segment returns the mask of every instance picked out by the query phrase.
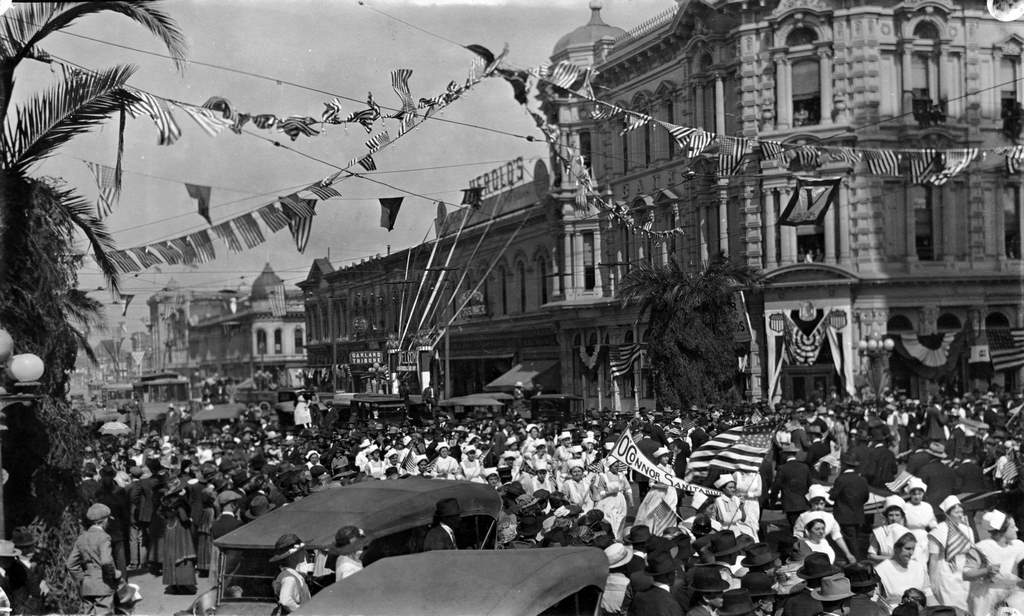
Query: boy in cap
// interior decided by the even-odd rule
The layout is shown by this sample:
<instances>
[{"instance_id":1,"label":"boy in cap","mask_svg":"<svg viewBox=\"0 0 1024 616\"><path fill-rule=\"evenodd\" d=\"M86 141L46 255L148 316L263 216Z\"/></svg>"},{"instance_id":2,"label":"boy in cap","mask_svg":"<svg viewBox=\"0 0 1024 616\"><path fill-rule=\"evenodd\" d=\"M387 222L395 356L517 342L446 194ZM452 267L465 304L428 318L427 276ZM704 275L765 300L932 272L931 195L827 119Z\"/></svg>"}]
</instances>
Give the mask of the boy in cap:
<instances>
[{"instance_id":1,"label":"boy in cap","mask_svg":"<svg viewBox=\"0 0 1024 616\"><path fill-rule=\"evenodd\" d=\"M111 539L105 528L112 511L105 505L96 503L87 510L86 517L90 525L76 540L65 564L78 583L80 596L92 611L110 608L110 602L122 573L116 570L112 550Z\"/></svg>"}]
</instances>

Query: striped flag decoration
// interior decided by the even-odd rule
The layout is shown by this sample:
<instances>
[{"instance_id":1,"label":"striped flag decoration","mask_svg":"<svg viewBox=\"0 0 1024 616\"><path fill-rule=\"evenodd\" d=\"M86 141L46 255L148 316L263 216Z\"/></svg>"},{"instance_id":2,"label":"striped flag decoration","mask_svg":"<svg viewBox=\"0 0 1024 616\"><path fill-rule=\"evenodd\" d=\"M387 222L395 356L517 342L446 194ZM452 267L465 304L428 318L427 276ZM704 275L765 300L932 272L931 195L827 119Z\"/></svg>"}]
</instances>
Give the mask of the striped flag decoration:
<instances>
[{"instance_id":1,"label":"striped flag decoration","mask_svg":"<svg viewBox=\"0 0 1024 616\"><path fill-rule=\"evenodd\" d=\"M357 160L357 163L366 171L375 171L377 168L374 160L371 154Z\"/></svg>"},{"instance_id":2,"label":"striped flag decoration","mask_svg":"<svg viewBox=\"0 0 1024 616\"><path fill-rule=\"evenodd\" d=\"M751 150L751 145L750 140L745 138L723 137L723 141L719 156L719 164L718 171L719 175L733 176L741 172L745 164L746 156Z\"/></svg>"},{"instance_id":3,"label":"striped flag decoration","mask_svg":"<svg viewBox=\"0 0 1024 616\"><path fill-rule=\"evenodd\" d=\"M349 123L353 123L353 122L361 124L368 134L372 131L375 118L372 110L365 109L354 112L348 116L344 122Z\"/></svg>"},{"instance_id":4,"label":"striped flag decoration","mask_svg":"<svg viewBox=\"0 0 1024 616\"><path fill-rule=\"evenodd\" d=\"M689 157L693 158L704 153L716 138L716 134L703 131L696 131L691 138L689 145L690 148Z\"/></svg>"},{"instance_id":5,"label":"striped flag decoration","mask_svg":"<svg viewBox=\"0 0 1024 616\"><path fill-rule=\"evenodd\" d=\"M425 473L432 473L435 471L438 458L439 457L435 457L428 462L424 470Z\"/></svg>"},{"instance_id":6,"label":"striped flag decoration","mask_svg":"<svg viewBox=\"0 0 1024 616\"><path fill-rule=\"evenodd\" d=\"M1017 368L1024 365L1024 329L1013 329L1009 331L1009 337L1008 344L999 345L999 348L991 347L990 354L994 370L999 371ZM991 340L995 331L989 330L988 334Z\"/></svg>"},{"instance_id":7,"label":"striped flag decoration","mask_svg":"<svg viewBox=\"0 0 1024 616\"><path fill-rule=\"evenodd\" d=\"M164 263L171 264L180 264L182 261L182 256L179 250L178 250L168 242L166 241L152 244L148 247L154 250L160 256Z\"/></svg>"},{"instance_id":8,"label":"striped flag decoration","mask_svg":"<svg viewBox=\"0 0 1024 616\"><path fill-rule=\"evenodd\" d=\"M317 183L306 188L306 190L315 195L320 201L342 196L340 192L328 185L324 185L320 183Z\"/></svg>"},{"instance_id":9,"label":"striped flag decoration","mask_svg":"<svg viewBox=\"0 0 1024 616\"><path fill-rule=\"evenodd\" d=\"M182 255L181 263L188 265L194 265L197 260L197 255L194 248L185 237L170 240L171 245Z\"/></svg>"},{"instance_id":10,"label":"striped flag decoration","mask_svg":"<svg viewBox=\"0 0 1024 616\"><path fill-rule=\"evenodd\" d=\"M607 120L616 117L625 112L617 106L599 101L596 100L590 116L596 121Z\"/></svg>"},{"instance_id":11,"label":"striped flag decoration","mask_svg":"<svg viewBox=\"0 0 1024 616\"><path fill-rule=\"evenodd\" d=\"M1011 174L1018 174L1024 166L1024 145L1016 145L1007 149L1005 153L1005 162L1007 172Z\"/></svg>"},{"instance_id":12,"label":"striped flag decoration","mask_svg":"<svg viewBox=\"0 0 1024 616\"><path fill-rule=\"evenodd\" d=\"M629 373L632 369L636 361L640 359L643 353L642 347L640 343L631 343L614 348L610 356L610 363L611 373L613 377L618 377Z\"/></svg>"},{"instance_id":13,"label":"striped flag decoration","mask_svg":"<svg viewBox=\"0 0 1024 616\"><path fill-rule=\"evenodd\" d=\"M224 242L232 253L238 253L243 250L242 245L232 226L231 221L227 221L212 227L213 232Z\"/></svg>"},{"instance_id":14,"label":"striped flag decoration","mask_svg":"<svg viewBox=\"0 0 1024 616\"><path fill-rule=\"evenodd\" d=\"M760 141L760 153L762 158L767 159L782 159L784 150L781 142L775 141Z\"/></svg>"},{"instance_id":15,"label":"striped flag decoration","mask_svg":"<svg viewBox=\"0 0 1024 616\"><path fill-rule=\"evenodd\" d=\"M599 460L597 460L585 466L585 471L593 473L598 473L603 471L603 463Z\"/></svg>"},{"instance_id":16,"label":"striped flag decoration","mask_svg":"<svg viewBox=\"0 0 1024 616\"><path fill-rule=\"evenodd\" d=\"M297 250L301 253L305 252L309 240L315 214L315 208L317 201L313 199L305 200L290 194L294 199L283 201L285 215L287 216L289 229L295 241Z\"/></svg>"},{"instance_id":17,"label":"striped flag decoration","mask_svg":"<svg viewBox=\"0 0 1024 616\"><path fill-rule=\"evenodd\" d=\"M929 183L936 171L935 167L937 162L935 149L925 149L907 153L912 182L918 184L924 184Z\"/></svg>"},{"instance_id":18,"label":"striped flag decoration","mask_svg":"<svg viewBox=\"0 0 1024 616\"><path fill-rule=\"evenodd\" d=\"M625 134L639 128L647 125L652 119L650 116L643 114L630 111L626 113L625 126L621 133L621 134Z\"/></svg>"},{"instance_id":19,"label":"striped flag decoration","mask_svg":"<svg viewBox=\"0 0 1024 616\"><path fill-rule=\"evenodd\" d=\"M385 128L385 130L375 135L365 142L365 146L369 151L371 153L375 153L382 147L390 142L390 137L388 132Z\"/></svg>"},{"instance_id":20,"label":"striped flag decoration","mask_svg":"<svg viewBox=\"0 0 1024 616\"><path fill-rule=\"evenodd\" d=\"M261 129L271 129L278 125L278 118L273 114L260 114L252 117L252 121L254 125Z\"/></svg>"},{"instance_id":21,"label":"striped flag decoration","mask_svg":"<svg viewBox=\"0 0 1024 616\"><path fill-rule=\"evenodd\" d=\"M343 121L341 117L342 113L342 106L341 101L337 98L333 98L332 100L324 103L325 109L322 114L321 120L323 123L334 124L339 124Z\"/></svg>"},{"instance_id":22,"label":"striped flag decoration","mask_svg":"<svg viewBox=\"0 0 1024 616\"><path fill-rule=\"evenodd\" d=\"M159 257L151 253L147 247L137 247L128 249L142 267L144 269L160 264L162 262Z\"/></svg>"},{"instance_id":23,"label":"striped flag decoration","mask_svg":"<svg viewBox=\"0 0 1024 616\"><path fill-rule=\"evenodd\" d=\"M963 172L969 164L973 162L977 157L979 152L977 148L960 149L948 150L942 153L940 162L941 168L931 179L932 184L939 186L943 185L951 178Z\"/></svg>"},{"instance_id":24,"label":"striped flag decoration","mask_svg":"<svg viewBox=\"0 0 1024 616\"><path fill-rule=\"evenodd\" d=\"M696 128L679 126L665 122L659 122L663 128L665 128L676 142L681 151L685 151L688 146L690 137L698 130Z\"/></svg>"},{"instance_id":25,"label":"striped flag decoration","mask_svg":"<svg viewBox=\"0 0 1024 616\"><path fill-rule=\"evenodd\" d=\"M275 317L284 317L287 313L287 301L285 288L283 283L279 283L273 287L268 291L268 299L271 315Z\"/></svg>"},{"instance_id":26,"label":"striped flag decoration","mask_svg":"<svg viewBox=\"0 0 1024 616\"><path fill-rule=\"evenodd\" d=\"M319 131L312 126L317 122L314 117L290 116L279 123L278 129L288 135L293 142L301 135L310 136L319 135Z\"/></svg>"},{"instance_id":27,"label":"striped flag decoration","mask_svg":"<svg viewBox=\"0 0 1024 616\"><path fill-rule=\"evenodd\" d=\"M816 167L820 166L820 157L818 149L814 146L803 145L791 151L791 158L796 158L802 167Z\"/></svg>"},{"instance_id":28,"label":"striped flag decoration","mask_svg":"<svg viewBox=\"0 0 1024 616\"><path fill-rule=\"evenodd\" d=\"M948 530L945 551L945 558L952 565L957 556L968 553L972 546L972 542L965 535L961 529L959 524L951 523L947 524Z\"/></svg>"},{"instance_id":29,"label":"striped flag decoration","mask_svg":"<svg viewBox=\"0 0 1024 616\"><path fill-rule=\"evenodd\" d=\"M416 115L417 106L410 92L410 88L408 83L413 71L410 69L405 68L392 71L391 76L392 86L401 101L401 108L399 112L393 116L397 118L412 117Z\"/></svg>"},{"instance_id":30,"label":"striped flag decoration","mask_svg":"<svg viewBox=\"0 0 1024 616\"><path fill-rule=\"evenodd\" d=\"M231 127L234 123L232 119L224 117L223 113L217 113L209 109L181 103L173 103L193 119L200 127L205 132L211 137L216 137L223 129Z\"/></svg>"},{"instance_id":31,"label":"striped flag decoration","mask_svg":"<svg viewBox=\"0 0 1024 616\"><path fill-rule=\"evenodd\" d=\"M862 152L864 160L868 166L870 173L874 175L891 176L898 176L900 155L896 152L889 150L868 150Z\"/></svg>"},{"instance_id":32,"label":"striped flag decoration","mask_svg":"<svg viewBox=\"0 0 1024 616\"><path fill-rule=\"evenodd\" d=\"M166 101L161 100L146 92L134 89L128 90L139 99L125 108L133 118L143 113L148 114L158 129L159 134L158 145L171 145L181 137L181 130L174 118Z\"/></svg>"},{"instance_id":33,"label":"striped flag decoration","mask_svg":"<svg viewBox=\"0 0 1024 616\"><path fill-rule=\"evenodd\" d=\"M114 167L92 162L86 162L87 166L93 174L95 178L99 192L99 198L97 204L97 218L102 219L111 213L113 204L117 199L118 195L117 186L115 180L116 172Z\"/></svg>"},{"instance_id":34,"label":"striped flag decoration","mask_svg":"<svg viewBox=\"0 0 1024 616\"><path fill-rule=\"evenodd\" d=\"M851 148L847 147L838 147L833 149L827 150L830 159L834 161L846 162L852 165L855 165L860 162L861 158L860 154Z\"/></svg>"},{"instance_id":35,"label":"striped flag decoration","mask_svg":"<svg viewBox=\"0 0 1024 616\"><path fill-rule=\"evenodd\" d=\"M305 199L298 196L298 193L294 193L278 198L282 206L285 216L290 219L294 217L301 218L308 218L315 215L315 207L317 203L317 199Z\"/></svg>"},{"instance_id":36,"label":"striped flag decoration","mask_svg":"<svg viewBox=\"0 0 1024 616\"><path fill-rule=\"evenodd\" d=\"M900 472L894 480L885 484L888 489L895 494L901 493L904 488L915 476L905 470L901 470Z\"/></svg>"},{"instance_id":37,"label":"striped flag decoration","mask_svg":"<svg viewBox=\"0 0 1024 616\"><path fill-rule=\"evenodd\" d=\"M698 473L705 472L714 467L729 471L758 472L761 465L770 447L775 429L774 424L767 422L762 424L735 427L716 435L691 454L688 469Z\"/></svg>"},{"instance_id":38,"label":"striped flag decoration","mask_svg":"<svg viewBox=\"0 0 1024 616\"><path fill-rule=\"evenodd\" d=\"M402 469L406 475L415 475L417 471L416 457L411 448L402 462Z\"/></svg>"},{"instance_id":39,"label":"striped flag decoration","mask_svg":"<svg viewBox=\"0 0 1024 616\"><path fill-rule=\"evenodd\" d=\"M1012 485L1017 479L1018 475L1018 470L1017 461L1013 452L1011 450L1002 458L996 468L995 475L995 479L1001 479L1004 486Z\"/></svg>"},{"instance_id":40,"label":"striped flag decoration","mask_svg":"<svg viewBox=\"0 0 1024 616\"><path fill-rule=\"evenodd\" d=\"M234 224L235 228L248 249L254 248L265 242L265 239L259 225L251 213L247 213L234 219Z\"/></svg>"},{"instance_id":41,"label":"striped flag decoration","mask_svg":"<svg viewBox=\"0 0 1024 616\"><path fill-rule=\"evenodd\" d=\"M280 208L275 202L264 206L257 210L257 213L270 230L275 233L280 231L288 226L289 221Z\"/></svg>"},{"instance_id":42,"label":"striped flag decoration","mask_svg":"<svg viewBox=\"0 0 1024 616\"><path fill-rule=\"evenodd\" d=\"M138 272L142 269L136 261L126 252L121 250L106 253L108 257L118 271L122 273Z\"/></svg>"},{"instance_id":43,"label":"striped flag decoration","mask_svg":"<svg viewBox=\"0 0 1024 616\"><path fill-rule=\"evenodd\" d=\"M189 242L192 246L196 255L196 262L201 263L207 263L216 259L215 249L211 239L206 229L202 229L187 236Z\"/></svg>"},{"instance_id":44,"label":"striped flag decoration","mask_svg":"<svg viewBox=\"0 0 1024 616\"><path fill-rule=\"evenodd\" d=\"M551 69L550 74L547 79L551 83L555 86L565 89L570 88L580 76L581 71L580 67L567 61L561 61Z\"/></svg>"}]
</instances>

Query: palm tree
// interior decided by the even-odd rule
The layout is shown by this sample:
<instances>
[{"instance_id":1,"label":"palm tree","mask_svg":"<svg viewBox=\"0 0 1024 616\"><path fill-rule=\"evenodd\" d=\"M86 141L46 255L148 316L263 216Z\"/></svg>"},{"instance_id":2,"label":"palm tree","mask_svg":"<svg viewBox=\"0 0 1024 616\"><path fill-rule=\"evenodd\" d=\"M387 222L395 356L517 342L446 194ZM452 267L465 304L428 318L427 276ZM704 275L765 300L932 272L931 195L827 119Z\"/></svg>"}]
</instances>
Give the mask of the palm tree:
<instances>
[{"instance_id":1,"label":"palm tree","mask_svg":"<svg viewBox=\"0 0 1024 616\"><path fill-rule=\"evenodd\" d=\"M732 385L736 370L736 356L734 346L734 292L754 285L758 277L756 271L746 265L731 261L723 255L717 255L699 272L686 272L677 261L671 260L665 265L641 262L624 277L618 295L624 306L639 306L638 322L648 317L649 325L647 354L655 369L655 386L658 397L665 405L680 408L692 404L702 404L719 399Z\"/></svg>"},{"instance_id":2,"label":"palm tree","mask_svg":"<svg viewBox=\"0 0 1024 616\"><path fill-rule=\"evenodd\" d=\"M32 177L36 166L76 136L86 133L137 99L125 86L135 68L126 65L67 74L43 92L17 96L21 103L12 110L16 71L25 59L48 60L42 45L49 35L66 29L83 17L107 12L118 13L142 25L160 39L179 68L184 67L185 38L175 22L152 3L139 0L122 1L18 4L0 16L0 110L5 123L0 135L0 324L12 334L20 351L35 352L47 366L38 393L42 395L32 409L7 409L8 430L3 433L6 470L10 472L4 505L10 525L29 525L40 543L39 565L52 591L51 596L60 612L79 612L78 593L62 564L78 531L82 510L78 486L83 451L89 437L76 411L65 400L68 374L74 367L79 347L91 352L85 339L99 320L101 305L78 289L77 273L85 256L75 241L82 236L112 291L118 291L118 273L108 255L115 243L102 222L93 213L96 208L75 189L58 179Z\"/></svg>"}]
</instances>

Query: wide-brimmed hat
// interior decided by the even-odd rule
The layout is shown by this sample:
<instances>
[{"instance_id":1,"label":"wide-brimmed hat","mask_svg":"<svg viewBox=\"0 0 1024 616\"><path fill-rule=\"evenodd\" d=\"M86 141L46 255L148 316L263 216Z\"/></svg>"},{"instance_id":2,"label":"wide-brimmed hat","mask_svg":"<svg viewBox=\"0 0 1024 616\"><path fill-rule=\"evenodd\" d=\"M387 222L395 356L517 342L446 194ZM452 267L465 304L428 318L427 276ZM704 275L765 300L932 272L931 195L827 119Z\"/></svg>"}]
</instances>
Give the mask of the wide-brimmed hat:
<instances>
[{"instance_id":1,"label":"wide-brimmed hat","mask_svg":"<svg viewBox=\"0 0 1024 616\"><path fill-rule=\"evenodd\" d=\"M749 545L745 549L745 556L740 564L744 567L749 568L760 566L773 562L778 556L767 543L761 542Z\"/></svg>"},{"instance_id":2,"label":"wide-brimmed hat","mask_svg":"<svg viewBox=\"0 0 1024 616\"><path fill-rule=\"evenodd\" d=\"M262 494L257 494L250 502L248 508L245 512L245 517L250 520L254 519L269 512L271 509L271 505L268 498Z\"/></svg>"},{"instance_id":3,"label":"wide-brimmed hat","mask_svg":"<svg viewBox=\"0 0 1024 616\"><path fill-rule=\"evenodd\" d=\"M947 456L945 445L941 442L937 441L934 441L930 443L929 442L926 452L933 456L944 460Z\"/></svg>"},{"instance_id":4,"label":"wide-brimmed hat","mask_svg":"<svg viewBox=\"0 0 1024 616\"><path fill-rule=\"evenodd\" d=\"M292 533L288 533L279 537L274 546L274 553L269 560L271 562L278 562L299 551L304 547L303 541L296 535Z\"/></svg>"},{"instance_id":5,"label":"wide-brimmed hat","mask_svg":"<svg viewBox=\"0 0 1024 616\"><path fill-rule=\"evenodd\" d=\"M844 575L849 581L851 588L855 591L872 589L876 587L878 583L872 571L867 567L859 563L854 563L844 567Z\"/></svg>"},{"instance_id":6,"label":"wide-brimmed hat","mask_svg":"<svg viewBox=\"0 0 1024 616\"><path fill-rule=\"evenodd\" d=\"M616 542L603 549L608 560L609 569L613 569L624 565L629 562L633 557L633 551L632 547Z\"/></svg>"},{"instance_id":7,"label":"wide-brimmed hat","mask_svg":"<svg viewBox=\"0 0 1024 616\"><path fill-rule=\"evenodd\" d=\"M844 452L840 458L841 465L847 466L853 468L860 466L860 461L858 457L852 452Z\"/></svg>"},{"instance_id":8,"label":"wide-brimmed hat","mask_svg":"<svg viewBox=\"0 0 1024 616\"><path fill-rule=\"evenodd\" d=\"M741 588L726 591L723 595L723 601L722 606L715 612L720 616L745 616L751 614L754 610L751 594L746 590Z\"/></svg>"},{"instance_id":9,"label":"wide-brimmed hat","mask_svg":"<svg viewBox=\"0 0 1024 616\"><path fill-rule=\"evenodd\" d=\"M729 584L723 579L718 567L708 566L699 566L694 569L693 576L693 580L691 586L694 591L705 593L720 593L729 588Z\"/></svg>"},{"instance_id":10,"label":"wide-brimmed hat","mask_svg":"<svg viewBox=\"0 0 1024 616\"><path fill-rule=\"evenodd\" d=\"M636 525L631 527L627 534L622 541L624 544L631 545L643 545L650 539L652 535L648 526L646 525Z\"/></svg>"},{"instance_id":11,"label":"wide-brimmed hat","mask_svg":"<svg viewBox=\"0 0 1024 616\"><path fill-rule=\"evenodd\" d=\"M850 580L841 574L822 578L820 588L811 590L811 596L820 601L839 601L853 596Z\"/></svg>"},{"instance_id":12,"label":"wide-brimmed hat","mask_svg":"<svg viewBox=\"0 0 1024 616\"><path fill-rule=\"evenodd\" d=\"M653 576L668 574L677 571L677 564L668 552L655 552L647 556L646 563L645 572Z\"/></svg>"},{"instance_id":13,"label":"wide-brimmed hat","mask_svg":"<svg viewBox=\"0 0 1024 616\"><path fill-rule=\"evenodd\" d=\"M350 554L355 552L364 547L370 540L362 529L356 526L350 525L339 528L335 535L333 546L327 549L328 554L337 555Z\"/></svg>"},{"instance_id":14,"label":"wide-brimmed hat","mask_svg":"<svg viewBox=\"0 0 1024 616\"><path fill-rule=\"evenodd\" d=\"M457 517L461 515L462 511L458 501L456 498L447 498L437 501L435 509L435 516L439 518L453 517Z\"/></svg>"},{"instance_id":15,"label":"wide-brimmed hat","mask_svg":"<svg viewBox=\"0 0 1024 616\"><path fill-rule=\"evenodd\" d=\"M812 484L805 495L806 501L811 502L815 499L824 499L828 505L834 503L830 497L830 496L828 487L820 484Z\"/></svg>"},{"instance_id":16,"label":"wide-brimmed hat","mask_svg":"<svg viewBox=\"0 0 1024 616\"><path fill-rule=\"evenodd\" d=\"M12 541L15 547L23 551L33 549L36 545L36 540L33 534L26 528L22 527L14 528L12 535Z\"/></svg>"},{"instance_id":17,"label":"wide-brimmed hat","mask_svg":"<svg viewBox=\"0 0 1024 616\"><path fill-rule=\"evenodd\" d=\"M737 541L736 534L729 529L720 531L712 535L710 542L710 550L716 558L722 556L726 556L740 552L743 548Z\"/></svg>"},{"instance_id":18,"label":"wide-brimmed hat","mask_svg":"<svg viewBox=\"0 0 1024 616\"><path fill-rule=\"evenodd\" d=\"M741 581L741 588L747 590L752 598L768 596L774 596L776 593L773 587L774 583L773 577L763 572L754 571L746 574Z\"/></svg>"},{"instance_id":19,"label":"wide-brimmed hat","mask_svg":"<svg viewBox=\"0 0 1024 616\"><path fill-rule=\"evenodd\" d=\"M832 564L828 555L822 553L814 552L806 557L802 566L796 572L798 577L805 580L809 580L820 579L840 573L840 569Z\"/></svg>"}]
</instances>

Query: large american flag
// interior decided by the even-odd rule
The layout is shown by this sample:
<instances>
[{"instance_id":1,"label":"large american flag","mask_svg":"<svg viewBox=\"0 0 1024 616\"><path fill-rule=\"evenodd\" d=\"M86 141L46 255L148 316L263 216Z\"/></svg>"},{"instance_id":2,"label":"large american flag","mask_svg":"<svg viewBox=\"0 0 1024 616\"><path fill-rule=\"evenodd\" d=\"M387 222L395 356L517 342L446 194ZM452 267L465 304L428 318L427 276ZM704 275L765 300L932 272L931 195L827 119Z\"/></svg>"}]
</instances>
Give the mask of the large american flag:
<instances>
[{"instance_id":1,"label":"large american flag","mask_svg":"<svg viewBox=\"0 0 1024 616\"><path fill-rule=\"evenodd\" d=\"M698 473L707 471L712 467L728 471L758 472L763 461L771 446L775 425L771 422L765 422L760 424L734 427L715 436L697 449L690 457L688 469Z\"/></svg>"}]
</instances>

